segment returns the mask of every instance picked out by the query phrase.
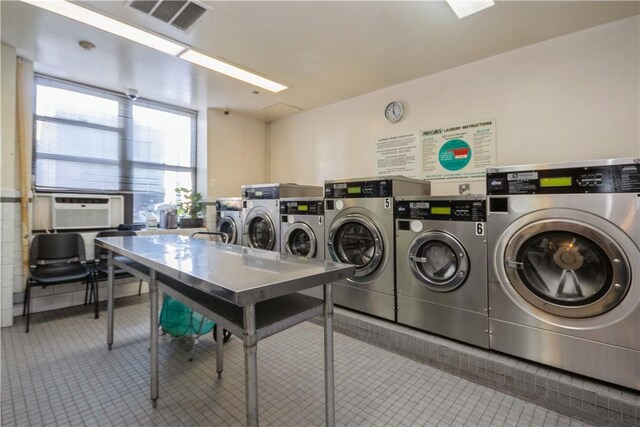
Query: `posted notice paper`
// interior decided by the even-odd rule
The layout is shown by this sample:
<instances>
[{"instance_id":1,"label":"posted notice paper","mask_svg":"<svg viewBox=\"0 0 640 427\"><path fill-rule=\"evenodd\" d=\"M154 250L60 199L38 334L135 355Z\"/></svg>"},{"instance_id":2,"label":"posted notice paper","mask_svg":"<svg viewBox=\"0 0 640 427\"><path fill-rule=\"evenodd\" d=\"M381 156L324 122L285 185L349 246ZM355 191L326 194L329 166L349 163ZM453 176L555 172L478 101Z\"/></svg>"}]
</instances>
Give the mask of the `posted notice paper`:
<instances>
[{"instance_id":1,"label":"posted notice paper","mask_svg":"<svg viewBox=\"0 0 640 427\"><path fill-rule=\"evenodd\" d=\"M413 178L419 178L421 171L418 138L418 133L407 134L380 138L375 140L376 148L376 171L377 175L402 175Z\"/></svg>"}]
</instances>

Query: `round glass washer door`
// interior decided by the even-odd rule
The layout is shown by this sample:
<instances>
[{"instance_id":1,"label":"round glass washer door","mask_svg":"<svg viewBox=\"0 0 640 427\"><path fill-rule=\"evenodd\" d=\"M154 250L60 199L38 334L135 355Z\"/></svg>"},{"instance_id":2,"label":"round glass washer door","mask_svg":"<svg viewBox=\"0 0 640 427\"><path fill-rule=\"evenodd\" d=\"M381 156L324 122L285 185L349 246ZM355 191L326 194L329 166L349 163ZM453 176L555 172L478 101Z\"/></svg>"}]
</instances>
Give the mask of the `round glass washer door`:
<instances>
[{"instance_id":1,"label":"round glass washer door","mask_svg":"<svg viewBox=\"0 0 640 427\"><path fill-rule=\"evenodd\" d=\"M410 245L408 253L408 262L413 275L419 284L437 292L449 292L461 286L468 277L469 263L466 251L460 242L455 238L447 233L439 231L430 231L417 236Z\"/></svg>"},{"instance_id":2,"label":"round glass washer door","mask_svg":"<svg viewBox=\"0 0 640 427\"><path fill-rule=\"evenodd\" d=\"M373 222L368 218L359 214L350 214L335 221L331 228L329 233L328 244L329 251L331 256L334 261L355 265L356 266L355 277L363 277L372 274L380 265L382 261L384 253L384 246L382 236L380 232Z\"/></svg>"},{"instance_id":3,"label":"round glass washer door","mask_svg":"<svg viewBox=\"0 0 640 427\"><path fill-rule=\"evenodd\" d=\"M263 212L257 212L247 217L245 235L246 233L248 245L252 248L271 250L275 247L275 227L269 215Z\"/></svg>"},{"instance_id":4,"label":"round glass washer door","mask_svg":"<svg viewBox=\"0 0 640 427\"><path fill-rule=\"evenodd\" d=\"M288 228L283 237L286 252L293 255L308 258L312 258L316 255L317 240L313 231L306 223L296 222Z\"/></svg>"},{"instance_id":5,"label":"round glass washer door","mask_svg":"<svg viewBox=\"0 0 640 427\"><path fill-rule=\"evenodd\" d=\"M218 221L217 227L217 231L223 233L227 236L227 243L232 244L236 244L237 234L237 227L235 222L232 218L226 217L221 217Z\"/></svg>"},{"instance_id":6,"label":"round glass washer door","mask_svg":"<svg viewBox=\"0 0 640 427\"><path fill-rule=\"evenodd\" d=\"M517 231L507 245L505 252L505 268L508 279L516 291L529 303L542 310L556 315L575 318L596 316L611 310L623 300L630 286L631 276L628 260L617 244L603 232L581 222L569 220L547 220L535 222Z\"/></svg>"}]
</instances>

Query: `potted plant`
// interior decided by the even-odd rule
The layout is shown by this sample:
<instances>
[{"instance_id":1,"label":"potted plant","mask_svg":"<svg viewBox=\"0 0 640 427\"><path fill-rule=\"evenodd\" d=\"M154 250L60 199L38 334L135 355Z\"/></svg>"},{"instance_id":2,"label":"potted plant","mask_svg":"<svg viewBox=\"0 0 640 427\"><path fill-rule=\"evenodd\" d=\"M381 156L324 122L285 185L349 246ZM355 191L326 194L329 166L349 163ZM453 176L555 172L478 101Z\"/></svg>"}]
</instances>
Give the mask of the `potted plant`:
<instances>
[{"instance_id":1,"label":"potted plant","mask_svg":"<svg viewBox=\"0 0 640 427\"><path fill-rule=\"evenodd\" d=\"M180 218L179 221L179 226L182 228L188 228L203 227L203 218L200 216L204 209L201 193L182 187L176 187L177 203L177 213Z\"/></svg>"}]
</instances>

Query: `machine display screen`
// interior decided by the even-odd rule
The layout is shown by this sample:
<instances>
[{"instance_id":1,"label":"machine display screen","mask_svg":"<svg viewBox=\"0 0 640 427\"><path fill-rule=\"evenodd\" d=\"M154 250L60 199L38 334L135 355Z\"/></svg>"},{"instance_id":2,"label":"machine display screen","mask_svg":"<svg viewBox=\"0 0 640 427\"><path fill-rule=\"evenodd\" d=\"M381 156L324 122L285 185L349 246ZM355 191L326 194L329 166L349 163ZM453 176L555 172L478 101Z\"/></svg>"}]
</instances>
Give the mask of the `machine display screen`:
<instances>
[{"instance_id":1,"label":"machine display screen","mask_svg":"<svg viewBox=\"0 0 640 427\"><path fill-rule=\"evenodd\" d=\"M308 211L309 207L308 205L298 205L298 211L300 211L304 212Z\"/></svg>"},{"instance_id":2,"label":"machine display screen","mask_svg":"<svg viewBox=\"0 0 640 427\"><path fill-rule=\"evenodd\" d=\"M347 193L350 194L360 194L361 192L362 187L358 186L359 187L347 187Z\"/></svg>"},{"instance_id":3,"label":"machine display screen","mask_svg":"<svg viewBox=\"0 0 640 427\"><path fill-rule=\"evenodd\" d=\"M544 188L549 187L570 187L572 184L572 177L569 176L567 177L540 178L540 187Z\"/></svg>"},{"instance_id":4,"label":"machine display screen","mask_svg":"<svg viewBox=\"0 0 640 427\"><path fill-rule=\"evenodd\" d=\"M431 210L431 214L434 215L451 215L451 211L452 211L451 207L447 206L445 207L432 207Z\"/></svg>"},{"instance_id":5,"label":"machine display screen","mask_svg":"<svg viewBox=\"0 0 640 427\"><path fill-rule=\"evenodd\" d=\"M257 191L256 190L255 195L259 197L262 196L263 192L262 194L262 191Z\"/></svg>"}]
</instances>

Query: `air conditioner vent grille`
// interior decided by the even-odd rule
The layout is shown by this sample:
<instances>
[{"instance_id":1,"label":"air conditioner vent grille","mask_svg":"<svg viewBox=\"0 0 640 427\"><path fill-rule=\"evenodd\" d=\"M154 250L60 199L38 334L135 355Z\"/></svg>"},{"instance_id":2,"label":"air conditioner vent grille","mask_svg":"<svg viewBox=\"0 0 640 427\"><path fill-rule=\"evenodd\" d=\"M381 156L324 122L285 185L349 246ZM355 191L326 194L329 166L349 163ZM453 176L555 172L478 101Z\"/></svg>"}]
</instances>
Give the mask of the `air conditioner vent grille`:
<instances>
[{"instance_id":1,"label":"air conditioner vent grille","mask_svg":"<svg viewBox=\"0 0 640 427\"><path fill-rule=\"evenodd\" d=\"M108 204L110 199L106 198L99 198L77 197L55 197L55 202L59 204L61 203L78 204Z\"/></svg>"},{"instance_id":2,"label":"air conditioner vent grille","mask_svg":"<svg viewBox=\"0 0 640 427\"><path fill-rule=\"evenodd\" d=\"M180 14L173 20L172 25L184 31L190 28L207 10L196 3L190 2Z\"/></svg>"},{"instance_id":3,"label":"air conditioner vent grille","mask_svg":"<svg viewBox=\"0 0 640 427\"><path fill-rule=\"evenodd\" d=\"M170 22L174 18L187 2L186 0L176 0L174 1L162 1L155 9L151 15L165 22Z\"/></svg>"},{"instance_id":4,"label":"air conditioner vent grille","mask_svg":"<svg viewBox=\"0 0 640 427\"><path fill-rule=\"evenodd\" d=\"M127 2L130 7L160 20L165 23L168 23L174 27L186 32L202 17L209 8L200 2L192 0L157 0L153 1L135 0Z\"/></svg>"},{"instance_id":5,"label":"air conditioner vent grille","mask_svg":"<svg viewBox=\"0 0 640 427\"><path fill-rule=\"evenodd\" d=\"M137 1L132 1L130 4L131 7L140 11L146 14L149 14L159 2L159 0L135 0Z\"/></svg>"}]
</instances>

